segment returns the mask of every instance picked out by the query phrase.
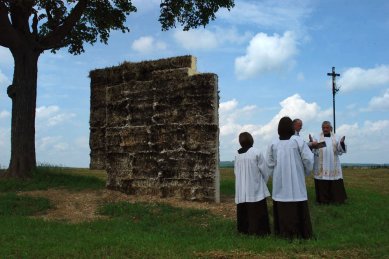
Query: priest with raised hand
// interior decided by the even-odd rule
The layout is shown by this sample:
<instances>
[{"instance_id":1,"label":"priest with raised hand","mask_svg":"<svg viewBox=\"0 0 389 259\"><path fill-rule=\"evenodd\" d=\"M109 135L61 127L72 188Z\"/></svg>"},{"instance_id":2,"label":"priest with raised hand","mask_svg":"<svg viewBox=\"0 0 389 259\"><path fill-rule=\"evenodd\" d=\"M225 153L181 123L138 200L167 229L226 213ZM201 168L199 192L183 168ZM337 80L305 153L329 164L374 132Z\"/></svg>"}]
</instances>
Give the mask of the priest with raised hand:
<instances>
[{"instance_id":1,"label":"priest with raised hand","mask_svg":"<svg viewBox=\"0 0 389 259\"><path fill-rule=\"evenodd\" d=\"M314 169L314 176L316 196L316 202L320 204L328 204L335 203L339 204L345 202L347 198L346 192L344 186L341 162L340 164L339 156L346 152L345 135L339 140L332 131L332 124L328 121L324 121L322 124L322 131L315 147L314 152L315 156Z\"/></svg>"}]
</instances>

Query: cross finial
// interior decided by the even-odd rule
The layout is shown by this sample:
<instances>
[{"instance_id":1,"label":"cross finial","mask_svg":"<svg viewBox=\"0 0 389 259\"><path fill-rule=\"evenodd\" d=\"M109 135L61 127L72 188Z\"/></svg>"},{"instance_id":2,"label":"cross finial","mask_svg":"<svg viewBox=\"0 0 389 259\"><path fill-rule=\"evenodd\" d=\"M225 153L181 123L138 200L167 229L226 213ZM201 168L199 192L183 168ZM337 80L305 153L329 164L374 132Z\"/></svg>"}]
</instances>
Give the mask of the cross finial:
<instances>
[{"instance_id":1,"label":"cross finial","mask_svg":"<svg viewBox=\"0 0 389 259\"><path fill-rule=\"evenodd\" d=\"M335 94L340 90L338 89L340 88L336 87L336 83L335 81L337 76L340 76L340 74L337 74L335 71L335 67L332 67L332 73L327 73L328 76L332 76L332 84L333 102L333 119L334 123L333 129L335 134L336 129L335 118Z\"/></svg>"},{"instance_id":2,"label":"cross finial","mask_svg":"<svg viewBox=\"0 0 389 259\"><path fill-rule=\"evenodd\" d=\"M332 71L331 73L327 73L328 76L332 76L332 87L333 95L334 95L338 92L340 88L338 87L336 87L336 85L335 81L337 76L339 76L341 75L335 72L335 67L332 67Z\"/></svg>"}]
</instances>

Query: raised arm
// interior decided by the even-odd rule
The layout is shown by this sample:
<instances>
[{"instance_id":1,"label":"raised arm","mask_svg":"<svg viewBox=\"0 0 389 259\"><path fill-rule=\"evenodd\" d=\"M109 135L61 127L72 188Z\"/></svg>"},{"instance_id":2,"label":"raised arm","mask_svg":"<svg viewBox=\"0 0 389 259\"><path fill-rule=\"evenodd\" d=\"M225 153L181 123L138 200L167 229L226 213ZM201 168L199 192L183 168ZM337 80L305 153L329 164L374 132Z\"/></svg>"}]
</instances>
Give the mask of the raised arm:
<instances>
[{"instance_id":1,"label":"raised arm","mask_svg":"<svg viewBox=\"0 0 389 259\"><path fill-rule=\"evenodd\" d=\"M337 142L337 153L338 155L342 155L342 154L347 152L347 147L345 143L345 136L344 136L340 139L341 140Z\"/></svg>"},{"instance_id":2,"label":"raised arm","mask_svg":"<svg viewBox=\"0 0 389 259\"><path fill-rule=\"evenodd\" d=\"M307 143L308 147L312 150L317 148L317 142L318 144L317 140L312 137L310 133L309 136L309 142Z\"/></svg>"},{"instance_id":3,"label":"raised arm","mask_svg":"<svg viewBox=\"0 0 389 259\"><path fill-rule=\"evenodd\" d=\"M309 147L312 151L314 155L318 155L319 150L317 146L318 142L319 142L315 136L311 136L311 134L309 134L310 142L308 145Z\"/></svg>"}]
</instances>

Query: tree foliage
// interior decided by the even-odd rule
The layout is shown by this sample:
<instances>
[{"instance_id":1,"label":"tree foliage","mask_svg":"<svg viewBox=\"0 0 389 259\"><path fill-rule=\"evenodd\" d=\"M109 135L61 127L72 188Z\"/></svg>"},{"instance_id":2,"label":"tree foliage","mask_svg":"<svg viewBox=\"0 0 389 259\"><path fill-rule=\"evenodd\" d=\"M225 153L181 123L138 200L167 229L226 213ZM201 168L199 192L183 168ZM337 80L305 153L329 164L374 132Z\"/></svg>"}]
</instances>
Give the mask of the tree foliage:
<instances>
[{"instance_id":1,"label":"tree foliage","mask_svg":"<svg viewBox=\"0 0 389 259\"><path fill-rule=\"evenodd\" d=\"M163 31L175 27L176 21L182 26L184 30L188 30L192 28L196 28L199 26L206 26L211 20L215 20L216 16L215 15L220 7L224 7L230 10L234 5L234 0L220 0L216 1L202 0L190 0L186 1L167 0L160 3L161 10L161 14L159 20L162 26Z\"/></svg>"},{"instance_id":2,"label":"tree foliage","mask_svg":"<svg viewBox=\"0 0 389 259\"><path fill-rule=\"evenodd\" d=\"M84 43L94 44L98 39L104 43L108 42L109 35L111 30L120 30L127 33L130 29L125 25L126 17L132 12L136 12L136 7L132 5L131 1L119 0L110 1L108 0L98 0L94 1L82 0L77 1L73 0L64 1L56 0L40 0L36 1L30 0L10 0L4 1L0 9L7 12L11 19L8 30L16 32L6 37L24 38L37 49L42 51L49 50L56 51L64 47L68 47L69 52L73 54L79 54L84 52ZM12 44L5 44L0 41L0 44L6 47L12 47ZM0 30L0 38L4 38L3 34Z\"/></svg>"},{"instance_id":3,"label":"tree foliage","mask_svg":"<svg viewBox=\"0 0 389 259\"><path fill-rule=\"evenodd\" d=\"M7 90L7 94L12 100L11 151L11 159L8 171L10 176L17 177L27 177L32 176L31 172L36 167L35 146L35 114L36 108L38 60L40 55L45 51L49 50L55 52L62 48L68 48L69 53L77 55L85 52L84 43L93 44L98 41L107 44L112 29L124 32L130 32L125 20L130 14L137 11L131 0L0 0L0 46L9 48L13 56L15 63L13 81ZM221 8L231 9L234 5L234 0L161 0L160 7L161 12L159 20L163 30L167 30L179 24L186 30L207 25L210 21L215 19L215 13Z\"/></svg>"},{"instance_id":4,"label":"tree foliage","mask_svg":"<svg viewBox=\"0 0 389 259\"><path fill-rule=\"evenodd\" d=\"M40 51L50 50L54 52L64 47L68 47L69 52L73 54L81 54L84 50L84 43L94 44L98 40L103 43L107 44L111 30L119 30L124 33L130 31L126 23L126 17L137 10L131 0L69 0L65 1L57 0L0 0L0 46L9 47L22 38L28 41L31 46ZM215 13L221 8L231 9L234 5L234 0L165 0L160 3L161 13L159 19L163 30L167 30L179 24L186 30L200 26L205 26L212 20L216 18Z\"/></svg>"}]
</instances>

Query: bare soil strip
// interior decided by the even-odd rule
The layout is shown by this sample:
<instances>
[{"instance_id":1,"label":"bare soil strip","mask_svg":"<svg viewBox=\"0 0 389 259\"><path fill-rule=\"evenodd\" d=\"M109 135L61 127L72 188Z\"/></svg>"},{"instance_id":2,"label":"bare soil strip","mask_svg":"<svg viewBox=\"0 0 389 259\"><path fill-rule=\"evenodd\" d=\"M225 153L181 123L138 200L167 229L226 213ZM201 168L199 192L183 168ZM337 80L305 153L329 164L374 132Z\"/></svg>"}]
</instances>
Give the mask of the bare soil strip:
<instances>
[{"instance_id":1,"label":"bare soil strip","mask_svg":"<svg viewBox=\"0 0 389 259\"><path fill-rule=\"evenodd\" d=\"M44 197L50 200L54 207L55 208L49 210L46 214L33 217L49 220L57 220L66 221L70 223L78 223L86 221L90 221L107 218L107 217L97 214L97 208L104 203L113 202L121 202L123 201L133 203L137 202L160 203L168 204L175 207L201 209L208 210L213 214L223 216L221 217L234 219L236 214L236 208L232 197L222 200L221 203L197 202L186 201L175 198L161 198L150 196L139 196L129 195L116 191L104 189L105 190L85 190L77 192L60 189L50 189L44 190L23 192L19 192L19 195L26 195L36 197Z\"/></svg>"}]
</instances>

